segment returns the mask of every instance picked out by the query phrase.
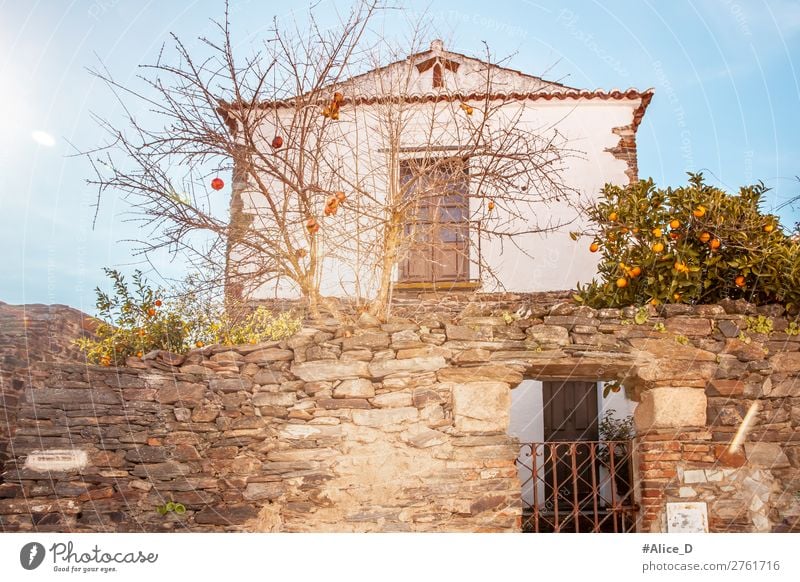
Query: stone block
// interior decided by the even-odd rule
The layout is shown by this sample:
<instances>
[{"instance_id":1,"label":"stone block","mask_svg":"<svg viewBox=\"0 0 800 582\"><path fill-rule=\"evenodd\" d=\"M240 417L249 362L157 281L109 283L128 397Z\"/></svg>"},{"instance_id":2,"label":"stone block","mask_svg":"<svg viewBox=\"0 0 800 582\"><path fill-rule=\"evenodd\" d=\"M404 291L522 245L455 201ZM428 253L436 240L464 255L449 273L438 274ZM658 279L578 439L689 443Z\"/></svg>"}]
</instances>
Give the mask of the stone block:
<instances>
[{"instance_id":1,"label":"stone block","mask_svg":"<svg viewBox=\"0 0 800 582\"><path fill-rule=\"evenodd\" d=\"M470 382L462 384L458 384L453 387L453 411L455 428L460 431L467 432L505 432L508 428L511 397L510 387L506 382Z\"/></svg>"},{"instance_id":2,"label":"stone block","mask_svg":"<svg viewBox=\"0 0 800 582\"><path fill-rule=\"evenodd\" d=\"M390 338L388 333L378 330L370 330L342 339L342 349L346 351L361 348L378 349L388 347L390 343Z\"/></svg>"},{"instance_id":3,"label":"stone block","mask_svg":"<svg viewBox=\"0 0 800 582\"><path fill-rule=\"evenodd\" d=\"M415 373L433 372L445 367L447 362L440 356L425 357L399 360L384 360L370 363L368 369L370 374L376 378L381 378L393 374L400 373L417 374Z\"/></svg>"},{"instance_id":4,"label":"stone block","mask_svg":"<svg viewBox=\"0 0 800 582\"><path fill-rule=\"evenodd\" d=\"M163 385L158 391L156 395L156 401L163 404L170 404L178 402L187 403L199 403L203 399L205 392L205 386L197 383L181 382L175 382L175 383Z\"/></svg>"},{"instance_id":5,"label":"stone block","mask_svg":"<svg viewBox=\"0 0 800 582\"><path fill-rule=\"evenodd\" d=\"M333 391L333 398L372 398L375 394L374 387L370 380L362 378L343 380Z\"/></svg>"},{"instance_id":6,"label":"stone block","mask_svg":"<svg viewBox=\"0 0 800 582\"><path fill-rule=\"evenodd\" d=\"M412 394L408 392L387 392L374 397L372 401L373 406L380 408L393 408L410 407L415 405L413 401Z\"/></svg>"},{"instance_id":7,"label":"stone block","mask_svg":"<svg viewBox=\"0 0 800 582\"><path fill-rule=\"evenodd\" d=\"M294 358L294 353L292 350L288 350L276 348L268 348L252 352L243 358L246 363L268 363L278 361L290 361Z\"/></svg>"},{"instance_id":8,"label":"stone block","mask_svg":"<svg viewBox=\"0 0 800 582\"><path fill-rule=\"evenodd\" d=\"M533 341L539 344L565 346L570 344L569 331L564 327L553 325L542 325L535 325L530 327L526 330L526 334L529 340Z\"/></svg>"},{"instance_id":9,"label":"stone block","mask_svg":"<svg viewBox=\"0 0 800 582\"><path fill-rule=\"evenodd\" d=\"M689 316L677 316L667 318L665 322L665 327L669 332L686 336L708 336L711 332L711 321L708 319Z\"/></svg>"},{"instance_id":10,"label":"stone block","mask_svg":"<svg viewBox=\"0 0 800 582\"><path fill-rule=\"evenodd\" d=\"M635 424L638 431L644 431L660 428L698 427L705 426L706 418L707 399L703 390L693 388L675 387L661 387L644 391L639 404L636 408L634 415Z\"/></svg>"},{"instance_id":11,"label":"stone block","mask_svg":"<svg viewBox=\"0 0 800 582\"><path fill-rule=\"evenodd\" d=\"M412 407L406 407L402 408L390 408L367 410L354 410L352 414L353 423L360 426L367 426L384 428L415 420L418 418L419 413L417 409Z\"/></svg>"},{"instance_id":12,"label":"stone block","mask_svg":"<svg viewBox=\"0 0 800 582\"><path fill-rule=\"evenodd\" d=\"M286 407L294 405L296 401L296 394L292 392L279 392L275 393L267 392L260 392L253 396L252 401L253 406L271 406Z\"/></svg>"},{"instance_id":13,"label":"stone block","mask_svg":"<svg viewBox=\"0 0 800 582\"><path fill-rule=\"evenodd\" d=\"M248 391L252 388L253 382L249 378L243 377L237 377L233 378L214 378L209 381L209 386L212 391L219 392L229 392Z\"/></svg>"},{"instance_id":14,"label":"stone block","mask_svg":"<svg viewBox=\"0 0 800 582\"><path fill-rule=\"evenodd\" d=\"M795 374L800 373L800 352L783 352L777 354L770 358L770 362L775 373L782 373Z\"/></svg>"},{"instance_id":15,"label":"stone block","mask_svg":"<svg viewBox=\"0 0 800 582\"><path fill-rule=\"evenodd\" d=\"M243 494L244 498L252 501L271 500L276 499L282 495L284 491L284 485L280 482L265 482L263 483L248 483Z\"/></svg>"},{"instance_id":16,"label":"stone block","mask_svg":"<svg viewBox=\"0 0 800 582\"><path fill-rule=\"evenodd\" d=\"M754 443L745 443L744 447L746 458L751 465L770 468L789 467L789 460L779 443L771 442L756 442Z\"/></svg>"},{"instance_id":17,"label":"stone block","mask_svg":"<svg viewBox=\"0 0 800 582\"><path fill-rule=\"evenodd\" d=\"M253 504L248 504L244 505L235 505L219 507L206 507L194 516L195 522L199 524L212 525L237 525L258 517L259 506Z\"/></svg>"},{"instance_id":18,"label":"stone block","mask_svg":"<svg viewBox=\"0 0 800 582\"><path fill-rule=\"evenodd\" d=\"M490 364L470 367L448 368L439 371L437 375L439 382L446 382L461 383L470 382L501 382L516 385L522 382L524 376L518 370L509 366Z\"/></svg>"},{"instance_id":19,"label":"stone block","mask_svg":"<svg viewBox=\"0 0 800 582\"><path fill-rule=\"evenodd\" d=\"M306 382L340 380L350 378L369 377L370 373L370 365L366 362L355 360L347 361L316 361L294 364L291 368L292 374Z\"/></svg>"}]
</instances>

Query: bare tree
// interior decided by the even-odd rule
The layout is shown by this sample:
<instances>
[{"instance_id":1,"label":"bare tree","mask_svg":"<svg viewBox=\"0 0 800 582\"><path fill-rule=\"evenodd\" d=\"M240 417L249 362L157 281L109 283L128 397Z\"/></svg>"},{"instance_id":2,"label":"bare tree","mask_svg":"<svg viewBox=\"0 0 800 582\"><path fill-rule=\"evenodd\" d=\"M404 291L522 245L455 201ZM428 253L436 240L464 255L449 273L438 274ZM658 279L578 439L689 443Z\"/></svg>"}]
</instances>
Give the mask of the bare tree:
<instances>
[{"instance_id":1,"label":"bare tree","mask_svg":"<svg viewBox=\"0 0 800 582\"><path fill-rule=\"evenodd\" d=\"M396 271L424 261L438 262L430 240L442 237L457 250L458 269L476 267L484 278L494 274L476 247L495 237L514 243L518 236L561 226L537 219L534 212L543 203L570 198L574 193L560 179L567 150L565 139L553 127L531 127L524 100L510 107L495 85L495 65L486 65L479 90L464 95L455 84L432 95L417 95L412 87L420 63L400 58L396 66L380 66L399 51L369 29L380 8L376 0L361 0L335 29L321 29L311 15L308 27L283 28L276 20L262 49L242 60L235 56L227 11L223 22L217 24L221 40L200 39L210 54L201 61L175 36L178 64L168 64L165 57L144 69L148 91L136 91L117 83L107 72L97 72L124 104L130 98L145 100L164 122L155 128L147 127L129 112L124 130L116 123L101 121L112 138L107 147L90 153L100 194L109 190L123 192L135 213L151 229L141 248L146 253L165 248L192 255L194 260L226 261L225 291L229 297L248 298L260 287L272 285L277 292L298 292L307 298L310 313L316 317L322 307L338 314L329 280L380 317L388 311ZM210 177L232 170L233 180L230 206L220 205ZM416 25L408 51L418 54L425 28Z\"/></svg>"}]
</instances>

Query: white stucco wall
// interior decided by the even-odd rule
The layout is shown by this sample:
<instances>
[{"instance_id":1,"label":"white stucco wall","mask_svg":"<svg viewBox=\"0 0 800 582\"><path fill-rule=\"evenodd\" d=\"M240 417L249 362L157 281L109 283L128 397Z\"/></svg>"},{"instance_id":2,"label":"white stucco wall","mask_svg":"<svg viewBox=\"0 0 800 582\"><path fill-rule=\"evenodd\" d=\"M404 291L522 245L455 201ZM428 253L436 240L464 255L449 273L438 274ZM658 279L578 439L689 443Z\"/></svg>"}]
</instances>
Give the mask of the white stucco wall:
<instances>
[{"instance_id":1,"label":"white stucco wall","mask_svg":"<svg viewBox=\"0 0 800 582\"><path fill-rule=\"evenodd\" d=\"M483 282L482 291L506 290L520 292L562 290L593 279L597 258L588 251L589 240L572 241L568 234L583 227L577 207L595 198L606 183L628 184L627 164L607 151L620 143L612 129L631 125L642 96L588 97L568 88L511 70L494 67L491 81L487 80L487 63L444 51L440 41L434 41L430 51L347 81L339 89L347 98L368 99L354 106L349 101L341 108L339 120L327 124L325 160L338 166L338 177L313 176L322 191L343 190L349 197L339 216L321 219L322 208L315 209L323 229L315 236L325 254L320 289L324 295L369 297L377 287L377 254L367 233L376 221L364 217L380 207L390 185L387 112L395 116L393 131L399 126L401 157L417 157L431 145L441 147L443 156L466 134L465 123L481 124L484 101L467 101L475 110L469 121L460 107L460 100L433 102L425 99L441 93L457 95L491 94L489 125L496 127L515 119L517 128L539 136L550 136L555 132L567 140L562 146L573 151L562 165L561 180L577 193L567 202L532 205L515 224L521 230L562 225L551 233L520 235L513 242L484 234L480 240L476 229L471 229L470 278ZM297 127L296 111L291 106L267 111L260 125L263 141L257 148L268 155L285 156L292 141L292 127ZM445 89L432 88L432 71L419 72L416 65L434 57L460 63L457 72L445 71ZM485 212L486 199L470 198L470 220L481 219L487 227L497 226L510 218L500 202L492 215ZM290 283L264 285L250 294L255 298L297 295ZM399 106L372 102L370 96L395 94L423 100ZM261 194L244 194L245 211L257 216L266 205ZM296 215L291 235L302 249L306 216ZM274 135L284 136L285 150L273 153L269 145ZM496 277L478 269L478 247L484 264L489 265ZM311 123L324 123L317 106L312 104ZM281 197L280 184L267 184L273 197ZM499 196L483 188L482 196ZM505 193L522 199L526 196L518 192ZM533 92L536 99L516 96ZM512 92L515 97L498 97ZM259 216L253 226L259 228Z\"/></svg>"}]
</instances>

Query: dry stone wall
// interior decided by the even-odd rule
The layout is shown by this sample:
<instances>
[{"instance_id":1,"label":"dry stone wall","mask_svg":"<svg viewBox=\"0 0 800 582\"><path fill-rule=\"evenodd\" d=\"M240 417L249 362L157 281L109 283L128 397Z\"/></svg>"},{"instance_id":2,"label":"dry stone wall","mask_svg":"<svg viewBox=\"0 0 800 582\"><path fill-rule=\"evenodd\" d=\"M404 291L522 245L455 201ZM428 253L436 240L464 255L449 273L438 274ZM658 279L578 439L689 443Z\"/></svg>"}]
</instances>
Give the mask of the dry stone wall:
<instances>
[{"instance_id":1,"label":"dry stone wall","mask_svg":"<svg viewBox=\"0 0 800 582\"><path fill-rule=\"evenodd\" d=\"M0 487L0 524L5 531L517 531L520 526L520 487L515 466L519 446L507 433L511 389L525 378L621 379L638 404L638 497L643 532L665 530L665 504L674 501L707 501L712 531L793 531L798 529L800 444L800 340L782 309L732 302L719 306L595 310L568 303L547 306L522 295L479 302L438 301L435 306L383 322L364 317L350 327L331 322L310 324L288 341L234 347L212 346L181 356L156 351L119 369L47 362L29 369L12 444L16 456L7 464ZM760 409L741 452L732 453L727 445L753 401ZM58 466L52 452L84 451L86 457ZM185 505L187 513L160 515L155 509L169 500ZM773 324L771 333L763 332L765 318Z\"/></svg>"}]
</instances>

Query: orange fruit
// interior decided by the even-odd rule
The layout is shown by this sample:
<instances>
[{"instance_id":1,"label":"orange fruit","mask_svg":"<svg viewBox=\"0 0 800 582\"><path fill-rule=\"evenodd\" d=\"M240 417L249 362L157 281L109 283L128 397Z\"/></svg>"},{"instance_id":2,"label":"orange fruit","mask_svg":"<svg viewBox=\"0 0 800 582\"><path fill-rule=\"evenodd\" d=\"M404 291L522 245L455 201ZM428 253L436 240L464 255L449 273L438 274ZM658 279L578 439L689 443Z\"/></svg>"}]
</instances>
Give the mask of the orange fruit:
<instances>
[{"instance_id":1,"label":"orange fruit","mask_svg":"<svg viewBox=\"0 0 800 582\"><path fill-rule=\"evenodd\" d=\"M652 249L655 253L659 253L663 252L664 248L664 244L660 242L656 242L652 247Z\"/></svg>"},{"instance_id":2,"label":"orange fruit","mask_svg":"<svg viewBox=\"0 0 800 582\"><path fill-rule=\"evenodd\" d=\"M693 215L698 218L699 218L703 217L706 213L706 209L704 206L700 205L693 210Z\"/></svg>"},{"instance_id":3,"label":"orange fruit","mask_svg":"<svg viewBox=\"0 0 800 582\"><path fill-rule=\"evenodd\" d=\"M615 212L611 212L608 216L608 220L611 221L616 221L618 217L618 214Z\"/></svg>"},{"instance_id":4,"label":"orange fruit","mask_svg":"<svg viewBox=\"0 0 800 582\"><path fill-rule=\"evenodd\" d=\"M137 357L141 358L143 356L143 352L142 351L138 351L140 352L137 352Z\"/></svg>"},{"instance_id":5,"label":"orange fruit","mask_svg":"<svg viewBox=\"0 0 800 582\"><path fill-rule=\"evenodd\" d=\"M715 250L719 248L721 244L719 240L720 239L713 238L715 239L710 240L709 245L712 250Z\"/></svg>"},{"instance_id":6,"label":"orange fruit","mask_svg":"<svg viewBox=\"0 0 800 582\"><path fill-rule=\"evenodd\" d=\"M707 232L703 231L699 236L699 240L703 243L708 243L711 239L711 234Z\"/></svg>"},{"instance_id":7,"label":"orange fruit","mask_svg":"<svg viewBox=\"0 0 800 582\"><path fill-rule=\"evenodd\" d=\"M153 316L156 314L156 310L153 308L149 308L147 312L148 316Z\"/></svg>"},{"instance_id":8,"label":"orange fruit","mask_svg":"<svg viewBox=\"0 0 800 582\"><path fill-rule=\"evenodd\" d=\"M768 224L763 227L764 232L771 233L774 229L775 228L773 224Z\"/></svg>"},{"instance_id":9,"label":"orange fruit","mask_svg":"<svg viewBox=\"0 0 800 582\"><path fill-rule=\"evenodd\" d=\"M642 269L638 266L634 266L630 271L630 275L635 278L641 275Z\"/></svg>"},{"instance_id":10,"label":"orange fruit","mask_svg":"<svg viewBox=\"0 0 800 582\"><path fill-rule=\"evenodd\" d=\"M162 301L160 299L156 299L154 303L156 307L158 307L162 306Z\"/></svg>"},{"instance_id":11,"label":"orange fruit","mask_svg":"<svg viewBox=\"0 0 800 582\"><path fill-rule=\"evenodd\" d=\"M736 286L741 288L745 286L745 277L741 275L740 275L735 278L735 282Z\"/></svg>"},{"instance_id":12,"label":"orange fruit","mask_svg":"<svg viewBox=\"0 0 800 582\"><path fill-rule=\"evenodd\" d=\"M617 279L616 284L617 288L623 288L627 287L628 283L628 279L620 277L622 278Z\"/></svg>"},{"instance_id":13,"label":"orange fruit","mask_svg":"<svg viewBox=\"0 0 800 582\"><path fill-rule=\"evenodd\" d=\"M489 201L489 202L487 206L488 210L491 211L495 208L495 204L493 201Z\"/></svg>"},{"instance_id":14,"label":"orange fruit","mask_svg":"<svg viewBox=\"0 0 800 582\"><path fill-rule=\"evenodd\" d=\"M672 231L671 233L670 231L670 238L674 240L676 240L680 237L680 233L676 231Z\"/></svg>"},{"instance_id":15,"label":"orange fruit","mask_svg":"<svg viewBox=\"0 0 800 582\"><path fill-rule=\"evenodd\" d=\"M654 228L652 231L653 236L658 238L662 236L662 230L659 228Z\"/></svg>"},{"instance_id":16,"label":"orange fruit","mask_svg":"<svg viewBox=\"0 0 800 582\"><path fill-rule=\"evenodd\" d=\"M202 348L204 346L204 342L198 340L195 345L196 345L197 348Z\"/></svg>"},{"instance_id":17,"label":"orange fruit","mask_svg":"<svg viewBox=\"0 0 800 582\"><path fill-rule=\"evenodd\" d=\"M679 220L677 219L672 219L669 224L671 229L677 229L679 228L681 224Z\"/></svg>"},{"instance_id":18,"label":"orange fruit","mask_svg":"<svg viewBox=\"0 0 800 582\"><path fill-rule=\"evenodd\" d=\"M681 294L676 292L676 293L673 294L673 298L675 301L679 301L681 298Z\"/></svg>"},{"instance_id":19,"label":"orange fruit","mask_svg":"<svg viewBox=\"0 0 800 582\"><path fill-rule=\"evenodd\" d=\"M626 227L622 227L621 229L621 233L623 234L627 234L629 231L630 230Z\"/></svg>"},{"instance_id":20,"label":"orange fruit","mask_svg":"<svg viewBox=\"0 0 800 582\"><path fill-rule=\"evenodd\" d=\"M653 306L657 306L660 303L658 299L656 298L652 298L649 303Z\"/></svg>"},{"instance_id":21,"label":"orange fruit","mask_svg":"<svg viewBox=\"0 0 800 582\"><path fill-rule=\"evenodd\" d=\"M596 242L592 242L589 248L590 252L594 253L598 251L600 247L600 245Z\"/></svg>"}]
</instances>

